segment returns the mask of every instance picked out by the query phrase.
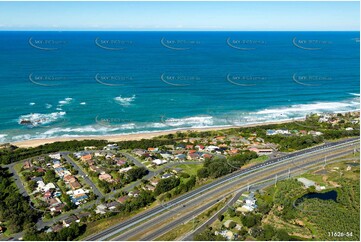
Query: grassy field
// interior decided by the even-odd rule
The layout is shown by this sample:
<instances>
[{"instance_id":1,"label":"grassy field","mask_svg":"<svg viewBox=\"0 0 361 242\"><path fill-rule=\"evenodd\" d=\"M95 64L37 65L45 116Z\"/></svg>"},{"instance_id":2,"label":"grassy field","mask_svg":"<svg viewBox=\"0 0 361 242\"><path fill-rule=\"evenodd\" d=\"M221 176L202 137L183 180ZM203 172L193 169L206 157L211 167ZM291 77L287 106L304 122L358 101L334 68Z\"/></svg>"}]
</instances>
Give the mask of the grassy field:
<instances>
[{"instance_id":1,"label":"grassy field","mask_svg":"<svg viewBox=\"0 0 361 242\"><path fill-rule=\"evenodd\" d=\"M195 175L195 176L197 175L197 171L204 166L202 165L204 164L179 164L179 165L172 167L175 168L180 168L183 170L181 171L190 175Z\"/></svg>"}]
</instances>

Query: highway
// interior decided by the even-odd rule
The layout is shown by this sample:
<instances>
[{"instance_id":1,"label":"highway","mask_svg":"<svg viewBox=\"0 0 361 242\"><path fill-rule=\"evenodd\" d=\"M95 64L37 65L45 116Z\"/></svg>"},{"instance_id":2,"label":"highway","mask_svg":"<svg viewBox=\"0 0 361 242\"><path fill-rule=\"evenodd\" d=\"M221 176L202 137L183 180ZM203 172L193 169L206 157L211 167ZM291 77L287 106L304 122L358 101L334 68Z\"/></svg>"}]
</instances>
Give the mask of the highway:
<instances>
[{"instance_id":1,"label":"highway","mask_svg":"<svg viewBox=\"0 0 361 242\"><path fill-rule=\"evenodd\" d=\"M172 213L168 211L146 222L141 225L127 231L114 239L115 240L142 240L146 241L153 240L165 233L174 229L181 224L187 222L191 218L195 217L202 213L221 200L221 196L225 196L236 192L240 185L246 185L249 180L253 178L250 189L255 190L262 188L265 182L275 183L275 175L277 174L277 180L285 179L297 173L304 173L309 166L313 166L316 164L322 165L325 158L318 155L318 158L312 159L308 158L306 163L302 159L298 159L297 164L293 162L285 164L279 164L273 167L274 172L272 173L271 169L261 170L251 174L247 175L229 183L226 186L218 187L210 193L202 194L197 200L187 203L186 208L178 208ZM343 148L338 151L337 154L329 154L328 159L333 159L344 155L353 151L351 147L346 151L342 151L348 148ZM197 206L197 201L199 200L208 202L208 204L200 206ZM234 196L230 203L233 204L238 199L240 195L238 191L238 196ZM180 211L183 210L181 215L176 218L175 213ZM185 240L192 240L192 236L187 236ZM204 229L205 225L204 225L199 228ZM228 208L224 207L223 212ZM290 169L290 173L288 175L288 169ZM167 220L167 224L163 222ZM260 186L259 183L263 183ZM231 192L227 192L231 189Z\"/></svg>"},{"instance_id":2,"label":"highway","mask_svg":"<svg viewBox=\"0 0 361 242\"><path fill-rule=\"evenodd\" d=\"M106 240L113 236L126 230L137 224L149 219L161 213L166 211L170 208L189 200L194 197L206 192L216 187L256 171L271 167L277 164L281 164L285 162L289 162L293 159L298 158L302 158L314 155L318 155L322 154L327 155L329 151L345 146L355 146L359 138L353 138L345 140L329 143L292 153L282 157L273 159L267 161L242 170L237 171L214 181L210 183L180 196L172 200L166 204L157 206L109 228L95 235L88 237L87 240Z\"/></svg>"},{"instance_id":3,"label":"highway","mask_svg":"<svg viewBox=\"0 0 361 242\"><path fill-rule=\"evenodd\" d=\"M323 163L324 159L321 158L314 161L309 162L299 165L293 167L290 173L290 177L302 174L307 171L314 168L317 163L319 168ZM227 205L221 210L214 215L205 223L198 227L182 238L185 241L189 241L193 240L193 236L198 233L204 230L207 226L211 224L217 219L217 215L223 213L228 209ZM275 179L274 174L271 176L269 176L260 180L256 185L252 185L250 189L254 191L264 188L271 185L275 183ZM171 227L169 223L168 225L154 232L151 238L151 240L158 238L158 237L176 227L176 226ZM289 177L287 166L284 170L285 171L277 173L277 181L283 180ZM352 150L346 150L348 151L341 152L337 154L329 156L329 159L339 158L348 154L352 153ZM235 203L235 201L239 198L240 194L238 193L232 200L229 204L231 205ZM173 221L174 224L180 224L184 221L182 218L176 221ZM193 216L198 216L194 211ZM243 187L243 193L247 187Z\"/></svg>"}]
</instances>

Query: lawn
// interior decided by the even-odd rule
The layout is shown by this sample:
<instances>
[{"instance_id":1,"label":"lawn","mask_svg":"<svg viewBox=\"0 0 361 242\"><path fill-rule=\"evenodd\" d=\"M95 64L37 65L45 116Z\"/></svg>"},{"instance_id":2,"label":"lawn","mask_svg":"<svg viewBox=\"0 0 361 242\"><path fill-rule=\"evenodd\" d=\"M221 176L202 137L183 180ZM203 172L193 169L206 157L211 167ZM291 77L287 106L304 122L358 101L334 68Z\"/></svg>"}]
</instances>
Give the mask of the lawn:
<instances>
[{"instance_id":1,"label":"lawn","mask_svg":"<svg viewBox=\"0 0 361 242\"><path fill-rule=\"evenodd\" d=\"M172 167L175 168L180 168L183 170L181 171L190 175L195 175L195 176L197 175L197 171L204 166L202 165L204 164L179 164L179 165Z\"/></svg>"}]
</instances>

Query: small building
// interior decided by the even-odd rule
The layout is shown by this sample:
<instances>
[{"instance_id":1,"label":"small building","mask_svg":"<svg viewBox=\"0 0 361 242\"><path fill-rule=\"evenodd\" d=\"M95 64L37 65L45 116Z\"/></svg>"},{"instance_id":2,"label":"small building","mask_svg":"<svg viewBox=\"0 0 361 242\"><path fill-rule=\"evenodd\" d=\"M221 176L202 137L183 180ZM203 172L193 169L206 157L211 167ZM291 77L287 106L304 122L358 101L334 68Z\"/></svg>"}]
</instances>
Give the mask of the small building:
<instances>
[{"instance_id":1,"label":"small building","mask_svg":"<svg viewBox=\"0 0 361 242\"><path fill-rule=\"evenodd\" d=\"M90 154L85 154L87 155L83 155L80 157L81 161L86 162L87 160L91 160L92 159L92 155Z\"/></svg>"},{"instance_id":2,"label":"small building","mask_svg":"<svg viewBox=\"0 0 361 242\"><path fill-rule=\"evenodd\" d=\"M164 164L168 162L167 160L156 159L151 162L157 165L161 165Z\"/></svg>"},{"instance_id":3,"label":"small building","mask_svg":"<svg viewBox=\"0 0 361 242\"><path fill-rule=\"evenodd\" d=\"M117 201L118 202L121 204L125 204L125 203L128 199L130 197L126 196L122 196L118 198Z\"/></svg>"},{"instance_id":4,"label":"small building","mask_svg":"<svg viewBox=\"0 0 361 242\"><path fill-rule=\"evenodd\" d=\"M72 215L67 218L63 220L63 224L65 227L69 227L71 224L72 223L76 221L77 219L78 218L74 215Z\"/></svg>"},{"instance_id":5,"label":"small building","mask_svg":"<svg viewBox=\"0 0 361 242\"><path fill-rule=\"evenodd\" d=\"M76 180L75 181L69 182L69 184L72 190L74 190L78 189L82 187L80 183Z\"/></svg>"},{"instance_id":6,"label":"small building","mask_svg":"<svg viewBox=\"0 0 361 242\"><path fill-rule=\"evenodd\" d=\"M30 169L32 166L32 164L30 160L28 160L24 162L23 169Z\"/></svg>"},{"instance_id":7,"label":"small building","mask_svg":"<svg viewBox=\"0 0 361 242\"><path fill-rule=\"evenodd\" d=\"M234 224L234 221L232 220L229 220L225 221L223 225L227 228L230 228L230 224L233 222Z\"/></svg>"},{"instance_id":8,"label":"small building","mask_svg":"<svg viewBox=\"0 0 361 242\"><path fill-rule=\"evenodd\" d=\"M155 187L151 185L148 184L144 186L145 189L149 191L154 191L155 189Z\"/></svg>"},{"instance_id":9,"label":"small building","mask_svg":"<svg viewBox=\"0 0 361 242\"><path fill-rule=\"evenodd\" d=\"M63 228L63 224L57 224L53 226L52 229L53 232L58 232Z\"/></svg>"},{"instance_id":10,"label":"small building","mask_svg":"<svg viewBox=\"0 0 361 242\"><path fill-rule=\"evenodd\" d=\"M159 184L159 179L155 178L153 178L149 181L151 185L156 186L157 186L158 182Z\"/></svg>"},{"instance_id":11,"label":"small building","mask_svg":"<svg viewBox=\"0 0 361 242\"><path fill-rule=\"evenodd\" d=\"M166 179L171 177L174 175L170 173L166 173L161 176L162 179Z\"/></svg>"},{"instance_id":12,"label":"small building","mask_svg":"<svg viewBox=\"0 0 361 242\"><path fill-rule=\"evenodd\" d=\"M115 201L111 202L106 204L107 209L112 210L116 209L119 204Z\"/></svg>"},{"instance_id":13,"label":"small building","mask_svg":"<svg viewBox=\"0 0 361 242\"><path fill-rule=\"evenodd\" d=\"M102 204L100 204L96 206L96 208L95 213L98 214L104 214L106 213L106 209L107 209L106 205Z\"/></svg>"},{"instance_id":14,"label":"small building","mask_svg":"<svg viewBox=\"0 0 361 242\"><path fill-rule=\"evenodd\" d=\"M105 173L98 176L99 180L109 182L109 183L113 182L112 176L109 174Z\"/></svg>"},{"instance_id":15,"label":"small building","mask_svg":"<svg viewBox=\"0 0 361 242\"><path fill-rule=\"evenodd\" d=\"M76 181L76 178L72 175L65 175L63 178L64 182L69 183Z\"/></svg>"},{"instance_id":16,"label":"small building","mask_svg":"<svg viewBox=\"0 0 361 242\"><path fill-rule=\"evenodd\" d=\"M62 204L62 203L59 198L48 198L50 199L46 200L46 204L47 203L49 207L55 207L61 204Z\"/></svg>"}]
</instances>

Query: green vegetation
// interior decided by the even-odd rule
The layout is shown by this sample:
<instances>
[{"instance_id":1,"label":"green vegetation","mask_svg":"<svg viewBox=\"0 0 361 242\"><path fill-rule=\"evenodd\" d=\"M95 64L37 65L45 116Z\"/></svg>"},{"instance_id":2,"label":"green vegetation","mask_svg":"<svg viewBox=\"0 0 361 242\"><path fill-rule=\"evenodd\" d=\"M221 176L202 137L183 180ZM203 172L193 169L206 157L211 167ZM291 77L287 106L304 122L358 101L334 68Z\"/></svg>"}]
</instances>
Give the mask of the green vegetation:
<instances>
[{"instance_id":1,"label":"green vegetation","mask_svg":"<svg viewBox=\"0 0 361 242\"><path fill-rule=\"evenodd\" d=\"M236 171L238 166L239 168L244 165L249 161L258 157L256 153L254 152L249 151L245 151L241 153L230 157L229 157L227 161L226 158L215 157L211 159L207 159L204 163L203 168L199 169L197 172L197 176L200 178L206 178L210 177L213 178L217 178L228 174L234 171Z\"/></svg>"},{"instance_id":2,"label":"green vegetation","mask_svg":"<svg viewBox=\"0 0 361 242\"><path fill-rule=\"evenodd\" d=\"M8 164L25 159L41 155L59 151L76 151L83 150L85 146L94 146L98 148L104 147L108 142L104 140L90 140L78 141L74 140L74 141L59 142L55 142L50 144L41 145L37 147L31 148L19 148L13 145L4 147L0 150L0 164Z\"/></svg>"},{"instance_id":3,"label":"green vegetation","mask_svg":"<svg viewBox=\"0 0 361 242\"><path fill-rule=\"evenodd\" d=\"M229 208L226 213L218 215L218 219L212 225L212 226L196 236L195 240L226 240L221 235L221 239L215 232L228 231L232 232L235 240L278 240L282 241L297 240L325 240L329 241L338 240L354 240L358 241L360 238L360 192L359 173L360 169L356 162L358 154L345 156L335 163L328 164L324 170L320 168L302 175L316 182L317 186L322 185L327 189L319 191L313 186L306 189L303 184L294 179L290 179L278 182L276 186L270 186L263 190L259 191L255 193L257 208L252 212L242 212ZM332 191L337 193L337 197L336 201L326 196L321 197L322 193L328 194ZM305 194L312 195L312 198L307 196L303 198ZM225 221L229 222L225 228Z\"/></svg>"},{"instance_id":4,"label":"green vegetation","mask_svg":"<svg viewBox=\"0 0 361 242\"><path fill-rule=\"evenodd\" d=\"M180 179L176 177L169 177L171 178L161 179L159 182L156 187L154 192L156 196L160 195L162 193L167 192L178 186L180 183Z\"/></svg>"},{"instance_id":5,"label":"green vegetation","mask_svg":"<svg viewBox=\"0 0 361 242\"><path fill-rule=\"evenodd\" d=\"M127 178L129 182L132 182L142 178L144 176L148 174L148 170L146 168L142 167L136 167L128 171L127 172Z\"/></svg>"},{"instance_id":6,"label":"green vegetation","mask_svg":"<svg viewBox=\"0 0 361 242\"><path fill-rule=\"evenodd\" d=\"M37 221L40 216L40 214L29 206L29 201L19 193L17 189L12 180L10 175L6 169L0 167L0 221L4 221L7 228L11 233L16 233L24 230L34 225Z\"/></svg>"},{"instance_id":7,"label":"green vegetation","mask_svg":"<svg viewBox=\"0 0 361 242\"><path fill-rule=\"evenodd\" d=\"M86 226L85 224L81 225L79 225L76 223L72 223L70 226L62 229L58 232L54 232L46 233L44 232L40 233L37 231L35 227L31 228L26 231L23 239L29 241L71 241L75 239L81 235L85 232Z\"/></svg>"}]
</instances>

